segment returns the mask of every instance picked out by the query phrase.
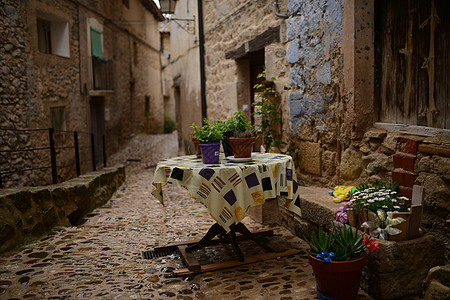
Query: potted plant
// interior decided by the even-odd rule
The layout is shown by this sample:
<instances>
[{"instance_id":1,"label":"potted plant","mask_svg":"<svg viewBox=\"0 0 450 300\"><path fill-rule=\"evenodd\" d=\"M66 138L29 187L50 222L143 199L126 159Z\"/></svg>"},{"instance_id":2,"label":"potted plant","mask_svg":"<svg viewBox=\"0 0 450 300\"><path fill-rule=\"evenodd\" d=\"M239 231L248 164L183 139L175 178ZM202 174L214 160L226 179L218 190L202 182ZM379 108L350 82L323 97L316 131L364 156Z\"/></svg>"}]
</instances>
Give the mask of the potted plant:
<instances>
[{"instance_id":1,"label":"potted plant","mask_svg":"<svg viewBox=\"0 0 450 300\"><path fill-rule=\"evenodd\" d=\"M199 128L193 124L194 131L193 132L194 137L199 141L199 145L201 150L202 160L203 164L217 164L219 160L220 146L220 142L223 138L222 129L220 126L216 126L206 119L204 119L204 125L200 128Z\"/></svg>"},{"instance_id":2,"label":"potted plant","mask_svg":"<svg viewBox=\"0 0 450 300\"><path fill-rule=\"evenodd\" d=\"M327 297L339 299L356 299L358 292L363 268L366 263L367 251L373 251L378 249L379 243L375 243L375 240L371 239L348 226L344 224L341 226L334 226L328 234L320 227L317 233L312 234L311 239L306 241L310 247L308 257L316 280L319 299L329 299Z\"/></svg>"},{"instance_id":3,"label":"potted plant","mask_svg":"<svg viewBox=\"0 0 450 300\"><path fill-rule=\"evenodd\" d=\"M201 128L194 123L190 126L192 129L191 133L192 135L192 142L193 142L196 155L197 158L201 158L201 152L199 144L199 142L196 136L198 131L201 130L199 129Z\"/></svg>"},{"instance_id":4,"label":"potted plant","mask_svg":"<svg viewBox=\"0 0 450 300\"><path fill-rule=\"evenodd\" d=\"M274 89L275 83L274 84L275 78L266 79L266 71L265 69L256 77L264 79L264 81L253 86L253 89L257 95L256 100L252 105L254 108L255 123L258 131L262 136L262 140L266 151L270 151L272 147L278 148L278 150L282 150L279 148L287 143L281 140L281 126L282 122L281 113L281 95Z\"/></svg>"},{"instance_id":5,"label":"potted plant","mask_svg":"<svg viewBox=\"0 0 450 300\"><path fill-rule=\"evenodd\" d=\"M250 158L253 147L254 142L255 144L254 128L251 124L246 118L243 112L239 111L234 114L233 117L229 118L225 123L227 132L231 132L231 136L229 137L229 141L233 152L234 158Z\"/></svg>"}]
</instances>

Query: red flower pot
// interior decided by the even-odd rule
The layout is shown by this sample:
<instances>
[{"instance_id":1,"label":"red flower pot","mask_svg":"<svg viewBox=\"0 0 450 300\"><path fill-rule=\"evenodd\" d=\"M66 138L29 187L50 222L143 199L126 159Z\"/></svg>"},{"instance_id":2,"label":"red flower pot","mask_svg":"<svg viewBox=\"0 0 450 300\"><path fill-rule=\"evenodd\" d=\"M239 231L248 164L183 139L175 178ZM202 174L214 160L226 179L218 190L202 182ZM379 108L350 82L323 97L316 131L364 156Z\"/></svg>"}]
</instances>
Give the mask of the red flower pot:
<instances>
[{"instance_id":1,"label":"red flower pot","mask_svg":"<svg viewBox=\"0 0 450 300\"><path fill-rule=\"evenodd\" d=\"M232 149L234 156L234 158L247 158L251 157L251 155L255 141L255 137L247 138L242 138L230 137L229 139Z\"/></svg>"},{"instance_id":2,"label":"red flower pot","mask_svg":"<svg viewBox=\"0 0 450 300\"><path fill-rule=\"evenodd\" d=\"M194 137L192 137L192 142L194 143L195 153L196 151L196 156L197 158L201 158L202 157L198 139Z\"/></svg>"},{"instance_id":3,"label":"red flower pot","mask_svg":"<svg viewBox=\"0 0 450 300\"><path fill-rule=\"evenodd\" d=\"M318 289L323 296L345 300L349 300L356 299L359 289L362 272L366 262L367 255L365 255L359 259L351 261L339 261L325 262L325 261L314 257L308 254L310 266L312 266Z\"/></svg>"}]
</instances>

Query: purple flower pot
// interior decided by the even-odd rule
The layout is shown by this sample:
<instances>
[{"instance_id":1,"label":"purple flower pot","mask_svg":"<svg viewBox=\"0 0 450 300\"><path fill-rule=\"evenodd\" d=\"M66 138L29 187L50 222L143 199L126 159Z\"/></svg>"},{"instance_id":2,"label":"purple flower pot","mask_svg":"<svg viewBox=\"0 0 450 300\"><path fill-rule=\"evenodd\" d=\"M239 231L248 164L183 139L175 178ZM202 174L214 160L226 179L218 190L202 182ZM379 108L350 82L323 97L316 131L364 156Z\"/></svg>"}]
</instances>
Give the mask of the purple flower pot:
<instances>
[{"instance_id":1,"label":"purple flower pot","mask_svg":"<svg viewBox=\"0 0 450 300\"><path fill-rule=\"evenodd\" d=\"M202 157L202 162L205 164L217 164L219 161L220 146L220 142L218 143L204 143L200 144L200 146Z\"/></svg>"}]
</instances>

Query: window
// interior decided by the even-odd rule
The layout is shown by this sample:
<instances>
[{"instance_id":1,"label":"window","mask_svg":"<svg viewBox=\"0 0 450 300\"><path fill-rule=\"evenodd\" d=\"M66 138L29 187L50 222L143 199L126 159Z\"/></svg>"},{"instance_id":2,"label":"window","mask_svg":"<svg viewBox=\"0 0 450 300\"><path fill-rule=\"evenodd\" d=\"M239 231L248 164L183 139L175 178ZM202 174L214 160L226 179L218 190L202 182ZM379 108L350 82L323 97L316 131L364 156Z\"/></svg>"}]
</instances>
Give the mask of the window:
<instances>
[{"instance_id":1,"label":"window","mask_svg":"<svg viewBox=\"0 0 450 300\"><path fill-rule=\"evenodd\" d=\"M70 57L69 40L69 26L68 22L59 19L45 14L37 13L38 15L37 21L38 49L41 53L52 54L64 57Z\"/></svg>"},{"instance_id":2,"label":"window","mask_svg":"<svg viewBox=\"0 0 450 300\"><path fill-rule=\"evenodd\" d=\"M91 39L91 53L94 58L102 58L102 33L99 31L91 27L90 29Z\"/></svg>"},{"instance_id":3,"label":"window","mask_svg":"<svg viewBox=\"0 0 450 300\"><path fill-rule=\"evenodd\" d=\"M50 29L51 23L48 21L37 19L38 40L38 48L40 52L50 54L52 53L51 42L51 36Z\"/></svg>"},{"instance_id":4,"label":"window","mask_svg":"<svg viewBox=\"0 0 450 300\"><path fill-rule=\"evenodd\" d=\"M54 107L52 108L51 109L51 120L52 128L56 131L61 130L65 130L66 128L65 115L65 108L63 107Z\"/></svg>"}]
</instances>

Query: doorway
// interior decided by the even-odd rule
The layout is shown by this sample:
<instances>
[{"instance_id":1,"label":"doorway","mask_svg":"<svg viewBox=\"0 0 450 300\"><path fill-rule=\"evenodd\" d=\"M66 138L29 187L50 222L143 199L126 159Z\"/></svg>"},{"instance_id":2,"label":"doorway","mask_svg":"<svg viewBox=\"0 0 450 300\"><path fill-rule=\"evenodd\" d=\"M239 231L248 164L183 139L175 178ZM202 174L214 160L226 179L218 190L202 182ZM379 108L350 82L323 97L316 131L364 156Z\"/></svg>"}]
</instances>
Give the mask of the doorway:
<instances>
[{"instance_id":1,"label":"doorway","mask_svg":"<svg viewBox=\"0 0 450 300\"><path fill-rule=\"evenodd\" d=\"M104 123L104 97L90 97L90 120L91 132L94 136L95 158L95 164L97 165L98 163L103 161L103 145L102 140L104 133L105 128Z\"/></svg>"}]
</instances>

